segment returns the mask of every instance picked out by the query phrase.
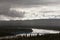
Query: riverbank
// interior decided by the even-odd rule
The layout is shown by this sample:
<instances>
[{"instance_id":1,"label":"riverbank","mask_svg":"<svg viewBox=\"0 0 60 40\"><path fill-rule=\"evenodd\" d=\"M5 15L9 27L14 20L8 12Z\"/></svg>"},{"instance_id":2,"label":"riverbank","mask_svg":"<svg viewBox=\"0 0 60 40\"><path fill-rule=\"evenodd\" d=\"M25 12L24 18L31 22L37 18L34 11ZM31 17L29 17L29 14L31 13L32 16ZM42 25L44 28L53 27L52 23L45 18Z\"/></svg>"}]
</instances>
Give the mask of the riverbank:
<instances>
[{"instance_id":1,"label":"riverbank","mask_svg":"<svg viewBox=\"0 0 60 40\"><path fill-rule=\"evenodd\" d=\"M33 31L32 29L0 29L0 37L9 36L15 35L18 34L29 33Z\"/></svg>"}]
</instances>

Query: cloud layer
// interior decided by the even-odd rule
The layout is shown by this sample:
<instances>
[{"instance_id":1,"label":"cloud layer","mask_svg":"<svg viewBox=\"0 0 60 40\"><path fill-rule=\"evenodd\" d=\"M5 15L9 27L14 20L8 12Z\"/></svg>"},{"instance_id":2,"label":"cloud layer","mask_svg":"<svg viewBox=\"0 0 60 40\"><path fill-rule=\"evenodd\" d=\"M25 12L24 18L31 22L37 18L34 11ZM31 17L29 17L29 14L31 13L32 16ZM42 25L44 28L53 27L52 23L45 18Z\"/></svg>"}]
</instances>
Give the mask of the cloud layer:
<instances>
[{"instance_id":1,"label":"cloud layer","mask_svg":"<svg viewBox=\"0 0 60 40\"><path fill-rule=\"evenodd\" d=\"M10 7L10 11L15 11L21 13L19 12L23 12L20 14L24 14L23 15L22 17L18 16L18 19L21 20L27 20L40 19L45 19L54 18L52 19L58 18L56 19L60 18L60 5L52 5L48 6L40 6L27 8L19 8L21 7L17 8L19 7L11 8ZM52 10L52 8L53 8L53 9Z\"/></svg>"},{"instance_id":2,"label":"cloud layer","mask_svg":"<svg viewBox=\"0 0 60 40\"><path fill-rule=\"evenodd\" d=\"M39 19L44 19L55 18L59 18L60 16L60 0L0 0L0 20L26 20ZM58 17L55 17L57 16L58 14ZM58 5L57 6L57 4L58 4ZM49 17L48 18L48 16L49 16ZM51 18L51 16L52 16L52 17ZM54 15L55 15L55 16L54 16Z\"/></svg>"}]
</instances>

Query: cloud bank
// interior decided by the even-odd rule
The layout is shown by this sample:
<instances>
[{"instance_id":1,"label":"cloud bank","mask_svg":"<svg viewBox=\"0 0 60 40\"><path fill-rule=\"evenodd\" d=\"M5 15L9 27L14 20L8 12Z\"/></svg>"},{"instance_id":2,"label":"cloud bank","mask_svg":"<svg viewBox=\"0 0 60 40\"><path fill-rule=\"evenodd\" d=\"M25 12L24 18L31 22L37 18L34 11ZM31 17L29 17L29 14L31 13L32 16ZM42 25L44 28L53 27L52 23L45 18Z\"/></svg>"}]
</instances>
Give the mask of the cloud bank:
<instances>
[{"instance_id":1,"label":"cloud bank","mask_svg":"<svg viewBox=\"0 0 60 40\"><path fill-rule=\"evenodd\" d=\"M28 8L11 8L11 10L14 10L20 12L20 11L25 12L24 17L21 19L28 19L26 20L35 19L45 19L54 18L52 19L57 18L59 18L60 16L60 5L52 5L50 6L41 6Z\"/></svg>"},{"instance_id":2,"label":"cloud bank","mask_svg":"<svg viewBox=\"0 0 60 40\"><path fill-rule=\"evenodd\" d=\"M56 19L54 18L59 19L60 17L60 0L0 0L0 20L27 20L40 19L52 19L50 18Z\"/></svg>"}]
</instances>

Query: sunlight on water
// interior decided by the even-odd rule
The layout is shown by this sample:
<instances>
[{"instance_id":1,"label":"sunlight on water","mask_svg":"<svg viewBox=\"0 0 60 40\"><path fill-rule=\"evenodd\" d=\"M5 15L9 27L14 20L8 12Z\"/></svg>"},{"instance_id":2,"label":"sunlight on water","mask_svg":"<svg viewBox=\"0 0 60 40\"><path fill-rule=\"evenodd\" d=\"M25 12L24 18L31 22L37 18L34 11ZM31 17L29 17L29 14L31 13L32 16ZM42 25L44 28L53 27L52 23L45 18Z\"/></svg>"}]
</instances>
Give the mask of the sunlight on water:
<instances>
[{"instance_id":1,"label":"sunlight on water","mask_svg":"<svg viewBox=\"0 0 60 40\"><path fill-rule=\"evenodd\" d=\"M51 30L39 29L31 29L34 31L31 33L39 33L43 34L48 33L60 33L60 31Z\"/></svg>"},{"instance_id":2,"label":"sunlight on water","mask_svg":"<svg viewBox=\"0 0 60 40\"><path fill-rule=\"evenodd\" d=\"M48 34L53 34L60 33L60 31L52 30L40 29L31 29L34 31L30 33L28 33L27 32L27 36L30 36L31 33L31 36L36 36L38 32L40 36L41 35ZM22 35L20 36L26 35L25 33L21 34L17 34L16 36Z\"/></svg>"}]
</instances>

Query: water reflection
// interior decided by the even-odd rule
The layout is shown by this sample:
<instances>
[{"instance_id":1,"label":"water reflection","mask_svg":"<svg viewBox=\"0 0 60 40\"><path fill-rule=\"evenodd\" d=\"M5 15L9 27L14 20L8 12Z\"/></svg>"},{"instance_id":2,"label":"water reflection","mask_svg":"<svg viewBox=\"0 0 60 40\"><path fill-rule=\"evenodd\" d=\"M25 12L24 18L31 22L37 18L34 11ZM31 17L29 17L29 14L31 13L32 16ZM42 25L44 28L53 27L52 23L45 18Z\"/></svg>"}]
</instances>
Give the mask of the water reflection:
<instances>
[{"instance_id":1,"label":"water reflection","mask_svg":"<svg viewBox=\"0 0 60 40\"><path fill-rule=\"evenodd\" d=\"M27 34L27 36L31 36L29 35L33 36L36 36L38 32L40 36L41 35L48 34L53 34L60 33L60 31L52 30L40 29L31 29L34 31L29 33L18 34L15 36L19 36L19 35L23 36Z\"/></svg>"}]
</instances>

